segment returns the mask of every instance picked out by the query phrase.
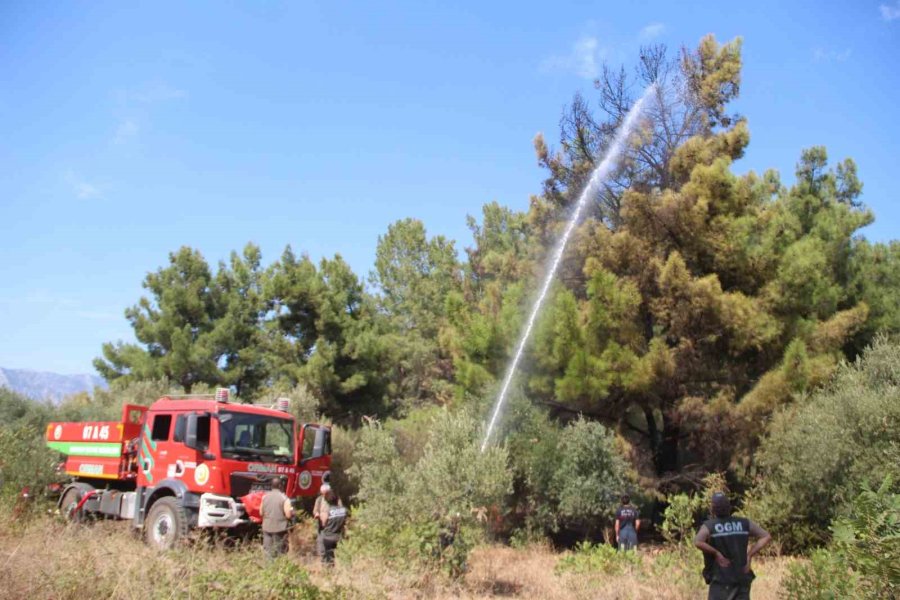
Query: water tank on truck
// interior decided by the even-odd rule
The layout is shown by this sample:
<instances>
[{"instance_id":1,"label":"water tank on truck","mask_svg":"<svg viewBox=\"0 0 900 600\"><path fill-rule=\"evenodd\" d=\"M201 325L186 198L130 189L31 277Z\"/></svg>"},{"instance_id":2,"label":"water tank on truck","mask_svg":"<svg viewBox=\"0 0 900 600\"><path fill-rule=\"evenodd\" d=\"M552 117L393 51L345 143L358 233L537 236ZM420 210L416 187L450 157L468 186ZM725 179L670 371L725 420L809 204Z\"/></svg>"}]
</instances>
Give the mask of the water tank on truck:
<instances>
[{"instance_id":1,"label":"water tank on truck","mask_svg":"<svg viewBox=\"0 0 900 600\"><path fill-rule=\"evenodd\" d=\"M273 407L228 402L228 390L222 389L211 395L165 396L148 407L124 404L120 421L108 422L49 423L46 432L47 445L65 455L64 470L72 479L63 487L58 508L67 519L80 520L90 516L131 520L134 527L142 531L147 542L158 549L168 549L196 528L232 529L255 526L259 521L257 502L261 492L270 489L274 477L286 477L286 494L293 499L315 496L322 482L328 480L331 462L330 427L316 424L297 424L283 400Z\"/></svg>"}]
</instances>

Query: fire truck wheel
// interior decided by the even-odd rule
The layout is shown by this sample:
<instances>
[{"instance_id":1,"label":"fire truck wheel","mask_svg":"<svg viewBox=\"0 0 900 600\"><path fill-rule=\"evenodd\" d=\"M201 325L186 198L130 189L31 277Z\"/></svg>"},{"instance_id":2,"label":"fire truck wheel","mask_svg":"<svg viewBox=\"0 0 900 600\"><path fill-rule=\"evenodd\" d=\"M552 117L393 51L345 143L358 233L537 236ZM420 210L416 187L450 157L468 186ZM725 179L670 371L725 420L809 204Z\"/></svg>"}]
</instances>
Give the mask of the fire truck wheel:
<instances>
[{"instance_id":1,"label":"fire truck wheel","mask_svg":"<svg viewBox=\"0 0 900 600\"><path fill-rule=\"evenodd\" d=\"M182 507L179 506L176 499L172 497L164 497L154 503L150 510L145 526L145 539L150 546L158 550L168 550L174 547L176 543L186 535L188 527L187 518Z\"/></svg>"},{"instance_id":2,"label":"fire truck wheel","mask_svg":"<svg viewBox=\"0 0 900 600\"><path fill-rule=\"evenodd\" d=\"M83 519L83 509L76 512L75 510L83 495L81 490L75 487L70 487L64 494L60 503L60 512L65 520L75 522L81 522Z\"/></svg>"}]
</instances>

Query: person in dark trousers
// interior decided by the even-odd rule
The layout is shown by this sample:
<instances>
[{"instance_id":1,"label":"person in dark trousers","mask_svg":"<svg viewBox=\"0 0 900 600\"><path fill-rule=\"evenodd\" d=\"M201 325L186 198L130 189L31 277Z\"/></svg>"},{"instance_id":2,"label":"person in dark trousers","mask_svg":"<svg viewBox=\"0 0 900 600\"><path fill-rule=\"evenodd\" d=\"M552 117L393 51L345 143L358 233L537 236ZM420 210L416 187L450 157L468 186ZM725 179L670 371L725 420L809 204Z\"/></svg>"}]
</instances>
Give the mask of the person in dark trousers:
<instances>
[{"instance_id":1,"label":"person in dark trousers","mask_svg":"<svg viewBox=\"0 0 900 600\"><path fill-rule=\"evenodd\" d=\"M771 541L771 535L757 524L746 518L732 516L730 503L727 496L721 492L716 492L711 499L711 518L702 525L694 539L694 545L704 553L704 565L703 576L709 587L708 600L749 600L751 584L755 576L751 568L751 559ZM748 550L750 536L756 538L755 544Z\"/></svg>"},{"instance_id":2,"label":"person in dark trousers","mask_svg":"<svg viewBox=\"0 0 900 600\"><path fill-rule=\"evenodd\" d=\"M293 508L289 500L283 492L284 486L284 480L280 477L276 477L272 482L272 489L263 496L261 508L263 539L263 547L269 557L274 558L287 552L287 533L294 514Z\"/></svg>"},{"instance_id":3,"label":"person in dark trousers","mask_svg":"<svg viewBox=\"0 0 900 600\"><path fill-rule=\"evenodd\" d=\"M325 564L330 565L334 563L334 552L342 537L347 515L347 511L328 484L323 484L320 490L325 500L319 505L318 518L321 528L317 537L317 552Z\"/></svg>"},{"instance_id":4,"label":"person in dark trousers","mask_svg":"<svg viewBox=\"0 0 900 600\"><path fill-rule=\"evenodd\" d=\"M638 541L637 533L640 529L641 522L639 516L639 510L631 504L629 494L624 494L621 498L622 504L616 513L615 524L616 541L618 545L618 550L632 550L636 549Z\"/></svg>"}]
</instances>

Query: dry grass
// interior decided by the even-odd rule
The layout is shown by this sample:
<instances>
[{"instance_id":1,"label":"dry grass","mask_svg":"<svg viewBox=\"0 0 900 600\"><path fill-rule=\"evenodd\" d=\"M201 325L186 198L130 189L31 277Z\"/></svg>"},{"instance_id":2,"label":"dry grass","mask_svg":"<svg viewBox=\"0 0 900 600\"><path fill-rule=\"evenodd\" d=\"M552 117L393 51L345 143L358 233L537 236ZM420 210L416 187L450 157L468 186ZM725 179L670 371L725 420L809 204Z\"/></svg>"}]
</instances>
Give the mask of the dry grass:
<instances>
[{"instance_id":1,"label":"dry grass","mask_svg":"<svg viewBox=\"0 0 900 600\"><path fill-rule=\"evenodd\" d=\"M675 566L653 575L655 557L649 552L644 557L644 574L631 571L616 575L557 573L555 568L562 554L545 546L536 545L521 549L495 545L478 547L471 555L468 571L463 581L454 583L442 578L428 577L417 579L384 569L383 565L354 562L352 566L339 566L331 573L317 573L312 579L317 582L339 582L365 597L383 596L399 599L428 598L446 599L457 598L475 599L486 598L537 598L551 600L599 599L618 600L684 600L706 597L706 589L696 572L678 573ZM780 584L791 558L760 558L755 563L757 578L753 587L753 599L758 600L775 600L779 598Z\"/></svg>"},{"instance_id":2,"label":"dry grass","mask_svg":"<svg viewBox=\"0 0 900 600\"><path fill-rule=\"evenodd\" d=\"M130 533L130 525L122 522L100 522L89 526L67 525L51 518L39 517L27 523L11 524L9 517L0 517L0 598L121 598L125 599L233 597L235 588L256 577L261 581L250 597L280 598L285 592L284 582L267 586L264 578L272 579L271 567L256 544L231 549L221 544L198 543L177 552L159 555ZM297 573L308 572L310 581L323 592L341 597L378 598L539 598L567 600L586 598L619 599L681 599L705 597L705 590L695 573L679 572L679 565L665 565L661 572L654 552L644 553L640 572L629 571L616 575L557 573L555 568L562 554L542 545L519 549L500 546L480 546L471 555L467 574L457 583L436 574L390 569L378 560L360 559L328 569L315 559L311 526L307 524L293 535L291 557ZM775 600L790 558L771 558L758 561L753 596L757 600Z\"/></svg>"}]
</instances>

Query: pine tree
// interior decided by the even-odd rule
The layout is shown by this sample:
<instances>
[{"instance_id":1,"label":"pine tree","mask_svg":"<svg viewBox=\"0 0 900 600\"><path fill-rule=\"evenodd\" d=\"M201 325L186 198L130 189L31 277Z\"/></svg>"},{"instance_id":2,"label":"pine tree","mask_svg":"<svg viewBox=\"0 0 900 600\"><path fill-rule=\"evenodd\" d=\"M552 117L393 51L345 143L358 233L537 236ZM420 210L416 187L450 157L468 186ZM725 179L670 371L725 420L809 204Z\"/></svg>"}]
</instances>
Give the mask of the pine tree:
<instances>
[{"instance_id":1,"label":"pine tree","mask_svg":"<svg viewBox=\"0 0 900 600\"><path fill-rule=\"evenodd\" d=\"M125 315L134 329L135 336L140 344L110 343L103 344L103 358L94 359L94 367L109 381L116 379L135 380L166 378L179 385L188 393L196 383L218 384L226 380L218 364L224 352L215 330L217 322L225 313L226 305L205 260L200 252L183 246L179 251L169 255L169 266L148 274L142 286L150 292L150 297L142 297L138 304L126 310Z\"/></svg>"}]
</instances>

